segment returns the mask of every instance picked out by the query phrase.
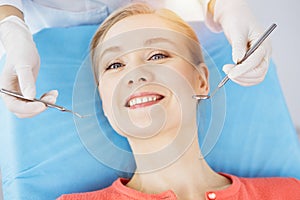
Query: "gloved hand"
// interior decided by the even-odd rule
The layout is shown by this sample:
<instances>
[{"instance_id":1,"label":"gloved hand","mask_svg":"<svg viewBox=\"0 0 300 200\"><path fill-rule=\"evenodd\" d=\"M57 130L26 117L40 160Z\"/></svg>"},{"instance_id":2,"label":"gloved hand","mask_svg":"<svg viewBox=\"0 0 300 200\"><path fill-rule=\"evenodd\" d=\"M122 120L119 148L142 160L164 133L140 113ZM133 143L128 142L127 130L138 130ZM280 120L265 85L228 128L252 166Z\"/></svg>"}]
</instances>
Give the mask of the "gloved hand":
<instances>
[{"instance_id":1,"label":"gloved hand","mask_svg":"<svg viewBox=\"0 0 300 200\"><path fill-rule=\"evenodd\" d=\"M245 0L211 0L213 13L207 12L207 21L209 26L214 30L223 30L228 40L232 46L232 57L234 62L237 63L243 58L249 48L257 41L264 31L259 25L250 10ZM267 38L256 51L247 59L239 65L227 64L223 66L223 70L232 81L244 86L249 86L257 84L263 81L268 70L270 56L272 51L270 42Z\"/></svg>"},{"instance_id":2,"label":"gloved hand","mask_svg":"<svg viewBox=\"0 0 300 200\"><path fill-rule=\"evenodd\" d=\"M36 90L35 83L39 69L40 63L40 59L34 42L31 34L24 22L19 18L15 16L10 16L0 21L0 40L2 43L6 52L6 61L0 79L0 87L9 90L21 93L26 97L32 99L36 96ZM8 109L19 117L22 118L34 116L44 111L46 107L43 103L35 102L27 102L2 94L1 95ZM57 91L51 91L43 95L42 99L50 103L55 103L58 94Z\"/></svg>"}]
</instances>

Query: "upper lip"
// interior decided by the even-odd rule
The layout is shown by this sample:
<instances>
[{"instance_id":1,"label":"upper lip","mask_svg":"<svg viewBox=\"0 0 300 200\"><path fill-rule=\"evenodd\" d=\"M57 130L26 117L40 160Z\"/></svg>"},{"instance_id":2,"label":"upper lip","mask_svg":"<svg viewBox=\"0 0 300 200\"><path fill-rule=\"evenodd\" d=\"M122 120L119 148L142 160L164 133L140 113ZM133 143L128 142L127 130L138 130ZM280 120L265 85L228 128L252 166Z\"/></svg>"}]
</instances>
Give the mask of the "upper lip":
<instances>
[{"instance_id":1,"label":"upper lip","mask_svg":"<svg viewBox=\"0 0 300 200\"><path fill-rule=\"evenodd\" d=\"M130 101L135 99L142 98L140 99L144 98L148 98L151 97L157 99L155 100L159 100L165 97L164 96L164 95L154 92L138 92L140 93L136 93L128 97L125 104L126 107L130 107Z\"/></svg>"}]
</instances>

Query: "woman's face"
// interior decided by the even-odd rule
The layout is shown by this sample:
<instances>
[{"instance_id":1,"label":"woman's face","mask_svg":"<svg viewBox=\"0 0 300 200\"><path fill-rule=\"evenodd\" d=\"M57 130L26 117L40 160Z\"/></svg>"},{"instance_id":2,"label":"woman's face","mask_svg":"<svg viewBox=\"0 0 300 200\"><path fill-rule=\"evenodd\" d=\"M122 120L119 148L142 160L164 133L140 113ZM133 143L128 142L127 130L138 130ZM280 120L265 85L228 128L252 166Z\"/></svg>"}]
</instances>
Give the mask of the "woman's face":
<instances>
[{"instance_id":1,"label":"woman's face","mask_svg":"<svg viewBox=\"0 0 300 200\"><path fill-rule=\"evenodd\" d=\"M112 126L119 134L134 137L150 137L162 131L166 131L178 128L183 122L183 109L188 110L196 108L196 102L192 97L193 94L208 94L208 89L207 77L208 75L207 68L202 64L196 67L180 55L184 41L177 45L177 39L173 36L156 39L152 38L149 39L149 28L153 28L168 31L173 30L179 32L169 26L167 21L155 15L149 14L129 16L115 24L108 32L102 43L107 43L101 54L99 68L99 92L101 97L104 112ZM133 45L139 41L151 41L151 47L147 46L147 48ZM118 40L122 41L117 47L109 44L116 42ZM135 34L135 30L144 31L146 34ZM123 34L127 37L118 37ZM153 43L160 43L154 46Z\"/></svg>"}]
</instances>

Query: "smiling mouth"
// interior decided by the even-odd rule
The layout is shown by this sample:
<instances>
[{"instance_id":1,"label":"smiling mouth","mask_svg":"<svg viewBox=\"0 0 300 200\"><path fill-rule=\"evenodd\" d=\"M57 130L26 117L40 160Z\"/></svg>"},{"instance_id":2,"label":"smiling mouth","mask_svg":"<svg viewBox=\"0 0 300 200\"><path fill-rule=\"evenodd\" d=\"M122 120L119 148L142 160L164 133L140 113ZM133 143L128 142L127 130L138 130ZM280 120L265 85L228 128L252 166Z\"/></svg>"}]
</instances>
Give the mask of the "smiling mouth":
<instances>
[{"instance_id":1,"label":"smiling mouth","mask_svg":"<svg viewBox=\"0 0 300 200\"><path fill-rule=\"evenodd\" d=\"M127 102L125 106L130 108L131 109L139 108L143 107L150 106L159 102L160 101L165 97L159 94L142 94L137 96L136 95L131 97Z\"/></svg>"}]
</instances>

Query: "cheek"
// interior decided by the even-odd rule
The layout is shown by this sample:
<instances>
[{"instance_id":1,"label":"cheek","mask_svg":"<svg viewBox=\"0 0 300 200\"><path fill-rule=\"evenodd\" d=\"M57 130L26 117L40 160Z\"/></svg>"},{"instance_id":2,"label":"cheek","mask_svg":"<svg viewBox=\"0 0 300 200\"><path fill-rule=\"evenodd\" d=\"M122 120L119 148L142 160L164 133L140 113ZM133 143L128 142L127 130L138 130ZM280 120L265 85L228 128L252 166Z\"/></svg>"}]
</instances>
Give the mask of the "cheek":
<instances>
[{"instance_id":1,"label":"cheek","mask_svg":"<svg viewBox=\"0 0 300 200\"><path fill-rule=\"evenodd\" d=\"M111 90L107 87L98 87L98 89L102 103L103 110L106 116L108 112L109 114L109 110L111 110L111 103L109 102L112 102L112 94Z\"/></svg>"},{"instance_id":2,"label":"cheek","mask_svg":"<svg viewBox=\"0 0 300 200\"><path fill-rule=\"evenodd\" d=\"M111 99L112 98L112 94L116 86L117 80L116 81L113 77L107 76L105 76L101 78L99 82L99 86L98 88L100 96L103 102L104 101L107 99Z\"/></svg>"},{"instance_id":3,"label":"cheek","mask_svg":"<svg viewBox=\"0 0 300 200\"><path fill-rule=\"evenodd\" d=\"M116 98L116 94L118 93L117 87L120 87L119 80L119 76L114 76L106 75L102 77L99 83L99 87L98 88L100 96L102 101L102 105L104 113L108 116L112 111L113 98Z\"/></svg>"},{"instance_id":4,"label":"cheek","mask_svg":"<svg viewBox=\"0 0 300 200\"><path fill-rule=\"evenodd\" d=\"M197 81L197 76L196 76L198 73L196 68L189 64L183 61L176 64L175 68L178 74L187 81L192 88L199 88L197 87L196 87L198 82Z\"/></svg>"}]
</instances>

